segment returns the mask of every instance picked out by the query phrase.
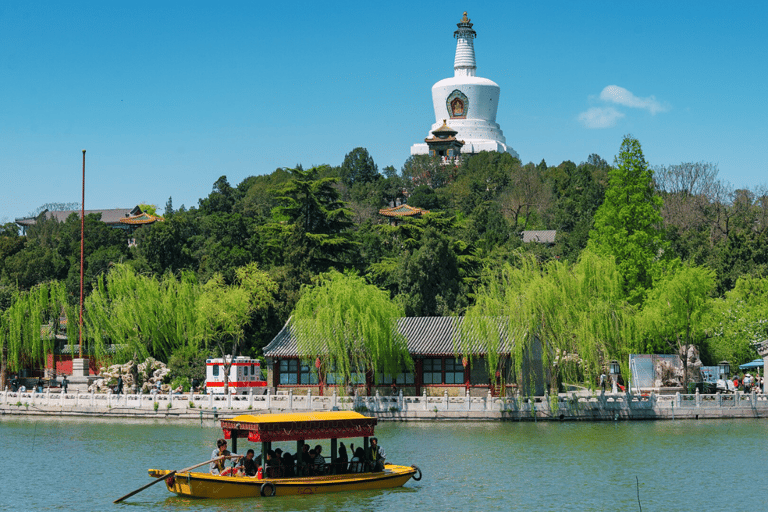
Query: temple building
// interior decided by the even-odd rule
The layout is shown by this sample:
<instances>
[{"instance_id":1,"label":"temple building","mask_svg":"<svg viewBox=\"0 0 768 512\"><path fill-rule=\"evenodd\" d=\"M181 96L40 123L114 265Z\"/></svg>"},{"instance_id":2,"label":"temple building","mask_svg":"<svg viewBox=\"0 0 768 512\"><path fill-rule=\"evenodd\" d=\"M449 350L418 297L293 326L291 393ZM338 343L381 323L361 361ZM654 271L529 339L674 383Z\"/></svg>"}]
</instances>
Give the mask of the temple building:
<instances>
[{"instance_id":1,"label":"temple building","mask_svg":"<svg viewBox=\"0 0 768 512\"><path fill-rule=\"evenodd\" d=\"M506 140L496 119L500 90L499 86L491 80L476 76L476 65L473 41L477 34L465 11L463 17L457 26L454 36L457 40L453 77L441 80L432 87L433 104L436 122L430 129L430 135L439 130L445 125L456 131L455 140L464 142L460 150L462 154L474 154L483 151L507 152L519 158L517 152L507 145ZM430 154L430 145L426 142L411 146L411 155Z\"/></svg>"}]
</instances>

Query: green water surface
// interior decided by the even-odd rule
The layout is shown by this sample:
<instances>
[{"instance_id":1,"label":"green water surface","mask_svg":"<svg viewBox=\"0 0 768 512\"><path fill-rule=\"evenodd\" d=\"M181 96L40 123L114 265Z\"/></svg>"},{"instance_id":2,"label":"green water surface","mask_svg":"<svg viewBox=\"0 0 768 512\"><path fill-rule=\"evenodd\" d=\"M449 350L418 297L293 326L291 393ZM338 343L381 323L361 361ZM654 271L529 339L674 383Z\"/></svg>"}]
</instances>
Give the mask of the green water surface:
<instances>
[{"instance_id":1,"label":"green water surface","mask_svg":"<svg viewBox=\"0 0 768 512\"><path fill-rule=\"evenodd\" d=\"M179 469L206 460L222 431L210 421L200 424L169 422L164 420L111 422L105 420L12 418L0 416L0 510L132 511L159 510L197 511L304 510L484 511L509 510L639 511L638 496L643 511L751 509L768 511L768 488L763 468L768 445L768 422L764 420L735 420L580 423L381 423L376 432L392 463L420 465L424 478L397 490L341 493L315 496L234 500L190 500L172 496L161 483L115 506L111 501L148 482L147 468ZM275 444L293 453L296 443ZM241 440L238 447L242 453L251 445Z\"/></svg>"}]
</instances>

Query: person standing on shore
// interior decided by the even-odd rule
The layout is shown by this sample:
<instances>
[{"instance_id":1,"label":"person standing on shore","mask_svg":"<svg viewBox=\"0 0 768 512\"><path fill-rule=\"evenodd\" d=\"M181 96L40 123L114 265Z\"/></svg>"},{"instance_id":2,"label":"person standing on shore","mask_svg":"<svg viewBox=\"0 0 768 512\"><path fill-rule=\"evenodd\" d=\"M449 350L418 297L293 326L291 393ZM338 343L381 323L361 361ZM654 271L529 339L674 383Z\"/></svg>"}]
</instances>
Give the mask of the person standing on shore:
<instances>
[{"instance_id":1,"label":"person standing on shore","mask_svg":"<svg viewBox=\"0 0 768 512\"><path fill-rule=\"evenodd\" d=\"M605 392L606 388L607 377L604 370L603 370L599 378L599 382L602 389L603 393Z\"/></svg>"},{"instance_id":2,"label":"person standing on shore","mask_svg":"<svg viewBox=\"0 0 768 512\"><path fill-rule=\"evenodd\" d=\"M64 375L63 378L61 386L62 386L62 391L65 395L67 393L68 387L69 382L66 375Z\"/></svg>"},{"instance_id":3,"label":"person standing on shore","mask_svg":"<svg viewBox=\"0 0 768 512\"><path fill-rule=\"evenodd\" d=\"M121 375L119 375L117 381L116 392L118 395L122 394L123 388L123 380Z\"/></svg>"}]
</instances>

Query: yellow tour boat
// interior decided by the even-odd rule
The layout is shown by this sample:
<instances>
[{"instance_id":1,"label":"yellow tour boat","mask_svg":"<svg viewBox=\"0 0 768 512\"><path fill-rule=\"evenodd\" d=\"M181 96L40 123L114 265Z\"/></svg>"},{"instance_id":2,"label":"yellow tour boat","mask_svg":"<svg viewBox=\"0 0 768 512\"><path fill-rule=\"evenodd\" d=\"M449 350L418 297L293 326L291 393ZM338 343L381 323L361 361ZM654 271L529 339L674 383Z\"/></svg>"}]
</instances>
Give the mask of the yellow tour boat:
<instances>
[{"instance_id":1,"label":"yellow tour boat","mask_svg":"<svg viewBox=\"0 0 768 512\"><path fill-rule=\"evenodd\" d=\"M384 489L402 486L412 478L417 481L421 479L421 472L418 467L387 464L379 471L352 472L337 461L337 440L341 438L363 438L363 450L368 453L369 439L373 434L378 419L364 416L355 412L318 412L253 415L243 415L220 421L225 439L231 439L232 451L237 454L237 439L244 439L261 444L261 467L257 477L223 475L186 471L177 472L168 470L150 469L149 475L158 479L167 475L165 482L168 490L180 496L203 498L237 498L315 494L355 490ZM275 468L266 466L267 456L273 442L297 441L296 453L301 454L305 440L331 439L331 463L320 467L302 468L304 473L312 473L306 476L282 476Z\"/></svg>"}]
</instances>

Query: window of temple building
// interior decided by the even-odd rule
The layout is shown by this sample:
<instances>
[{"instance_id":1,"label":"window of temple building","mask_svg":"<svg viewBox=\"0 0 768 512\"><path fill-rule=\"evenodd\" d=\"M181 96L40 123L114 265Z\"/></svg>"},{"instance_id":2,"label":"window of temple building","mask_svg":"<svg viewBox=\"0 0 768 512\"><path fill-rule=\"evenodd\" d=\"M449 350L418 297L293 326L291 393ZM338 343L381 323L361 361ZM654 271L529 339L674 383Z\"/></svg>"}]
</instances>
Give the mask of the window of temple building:
<instances>
[{"instance_id":1,"label":"window of temple building","mask_svg":"<svg viewBox=\"0 0 768 512\"><path fill-rule=\"evenodd\" d=\"M409 371L397 374L393 380L392 374L384 373L379 373L377 381L379 385L388 385L393 383L393 382L399 385L411 385L415 383L414 373Z\"/></svg>"},{"instance_id":2,"label":"window of temple building","mask_svg":"<svg viewBox=\"0 0 768 512\"><path fill-rule=\"evenodd\" d=\"M214 364L213 367L213 376L216 377L219 375L219 365Z\"/></svg>"},{"instance_id":3,"label":"window of temple building","mask_svg":"<svg viewBox=\"0 0 768 512\"><path fill-rule=\"evenodd\" d=\"M422 379L424 384L442 384L442 358L425 358L423 361L423 366Z\"/></svg>"},{"instance_id":4,"label":"window of temple building","mask_svg":"<svg viewBox=\"0 0 768 512\"><path fill-rule=\"evenodd\" d=\"M300 373L300 384L306 384L310 385L314 384L318 384L318 378L317 374L314 369L307 364L301 364Z\"/></svg>"},{"instance_id":5,"label":"window of temple building","mask_svg":"<svg viewBox=\"0 0 768 512\"><path fill-rule=\"evenodd\" d=\"M280 380L280 385L295 385L298 381L298 360L292 359L282 359L279 364Z\"/></svg>"},{"instance_id":6,"label":"window of temple building","mask_svg":"<svg viewBox=\"0 0 768 512\"><path fill-rule=\"evenodd\" d=\"M464 370L462 362L459 358L454 359L450 358L445 358L445 384L464 384Z\"/></svg>"}]
</instances>

